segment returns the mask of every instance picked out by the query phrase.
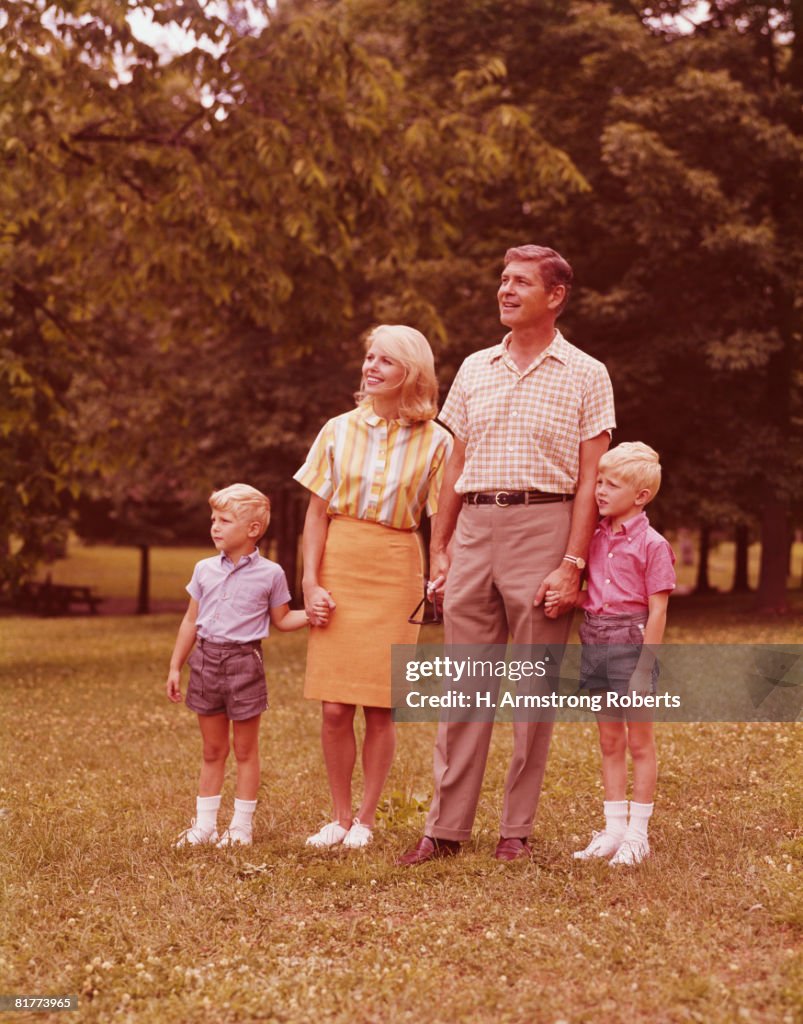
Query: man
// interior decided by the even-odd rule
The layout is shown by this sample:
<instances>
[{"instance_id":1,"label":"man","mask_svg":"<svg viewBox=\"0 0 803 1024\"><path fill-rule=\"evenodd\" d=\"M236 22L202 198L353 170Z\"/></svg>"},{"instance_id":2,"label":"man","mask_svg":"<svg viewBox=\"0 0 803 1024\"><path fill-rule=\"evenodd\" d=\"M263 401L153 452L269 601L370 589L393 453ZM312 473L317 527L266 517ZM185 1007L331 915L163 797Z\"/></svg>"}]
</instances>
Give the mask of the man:
<instances>
[{"instance_id":1,"label":"man","mask_svg":"<svg viewBox=\"0 0 803 1024\"><path fill-rule=\"evenodd\" d=\"M559 645L566 643L589 543L598 518L593 494L598 460L608 447L615 422L611 383L604 365L568 343L554 325L567 304L573 275L570 265L552 248L526 245L507 250L498 295L501 322L510 330L500 345L471 354L461 366L439 418L454 434L454 448L447 466L430 548L430 577L437 592L443 589L446 644L498 644ZM471 834L493 727L493 721L441 721L434 754L435 789L422 840L398 860L407 867L456 853ZM528 840L539 799L553 721L514 722L514 749L506 781L497 860L509 861L530 855ZM551 604L543 607L547 589ZM450 564L448 547L454 533Z\"/></svg>"}]
</instances>

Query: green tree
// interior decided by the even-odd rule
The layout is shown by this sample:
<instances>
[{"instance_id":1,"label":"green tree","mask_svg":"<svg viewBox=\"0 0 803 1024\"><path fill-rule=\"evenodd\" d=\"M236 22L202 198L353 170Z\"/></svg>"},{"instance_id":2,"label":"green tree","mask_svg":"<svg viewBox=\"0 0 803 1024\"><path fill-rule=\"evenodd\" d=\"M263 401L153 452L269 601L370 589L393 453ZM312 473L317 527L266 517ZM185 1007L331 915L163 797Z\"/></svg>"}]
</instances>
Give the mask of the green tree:
<instances>
[{"instance_id":1,"label":"green tree","mask_svg":"<svg viewBox=\"0 0 803 1024\"><path fill-rule=\"evenodd\" d=\"M324 416L344 405L356 382L355 338L375 321L412 319L437 337L444 324L421 280L434 260L448 256L474 209L487 204L492 191L560 196L581 184L569 161L506 101L503 65L494 60L460 73L449 92L408 88L410 81L383 49L367 44L336 5L278 6L258 33L230 13L209 17L200 5L54 3L0 3L7 46L0 57L0 140L7 171L0 184L3 355L0 374L10 411L3 425L9 471L0 509L7 550L13 537L34 537L29 507L37 480L42 480L39 509L57 514L83 484L139 488L138 477L122 458L119 431L108 430L124 394L136 404L144 378L136 364L166 349L176 354L169 379L149 382L146 399L168 409L180 398L192 412L192 431L170 414L158 418L162 442L184 440L185 465L204 464L194 475L287 475ZM157 22L177 22L214 44L161 63L155 51L133 38L124 14L134 6L151 10ZM18 457L34 430L41 467ZM16 554L6 561L9 577L26 569ZM538 174L522 174L522 160Z\"/></svg>"}]
</instances>

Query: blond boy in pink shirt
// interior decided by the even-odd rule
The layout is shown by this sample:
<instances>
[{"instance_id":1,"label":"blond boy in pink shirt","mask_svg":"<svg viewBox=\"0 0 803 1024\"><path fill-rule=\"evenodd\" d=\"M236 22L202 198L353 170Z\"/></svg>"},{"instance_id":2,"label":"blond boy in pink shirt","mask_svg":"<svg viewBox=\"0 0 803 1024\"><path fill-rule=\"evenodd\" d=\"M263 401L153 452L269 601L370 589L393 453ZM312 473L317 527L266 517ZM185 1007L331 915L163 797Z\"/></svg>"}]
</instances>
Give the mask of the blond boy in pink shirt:
<instances>
[{"instance_id":1,"label":"blond boy in pink shirt","mask_svg":"<svg viewBox=\"0 0 803 1024\"><path fill-rule=\"evenodd\" d=\"M675 585L674 554L668 542L650 526L643 507L658 493L662 473L657 452L639 441L619 444L600 458L595 493L602 519L592 539L588 559L588 590L581 596L585 615L579 632L583 648L581 667L581 686L592 693L643 694L654 693L658 670L653 649L662 642L666 620L668 598ZM597 718L602 759L605 829L595 833L586 848L573 854L576 859L607 858L612 866L637 864L649 854L647 827L652 812L657 773L657 763L652 722L639 718L615 718L601 714ZM632 798L628 818L626 754L629 749L633 766Z\"/></svg>"}]
</instances>

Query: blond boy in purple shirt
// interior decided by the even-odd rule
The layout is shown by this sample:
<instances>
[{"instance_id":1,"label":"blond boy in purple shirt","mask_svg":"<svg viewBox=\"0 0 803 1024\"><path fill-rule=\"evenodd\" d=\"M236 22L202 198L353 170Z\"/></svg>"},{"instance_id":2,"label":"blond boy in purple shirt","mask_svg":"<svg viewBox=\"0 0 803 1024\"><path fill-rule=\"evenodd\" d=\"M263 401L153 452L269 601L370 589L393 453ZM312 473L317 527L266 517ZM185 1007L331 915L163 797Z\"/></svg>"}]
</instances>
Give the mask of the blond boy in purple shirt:
<instances>
[{"instance_id":1,"label":"blond boy in purple shirt","mask_svg":"<svg viewBox=\"0 0 803 1024\"><path fill-rule=\"evenodd\" d=\"M195 817L190 827L182 832L175 845L179 847L214 843L219 847L252 844L252 826L260 777L258 738L261 714L267 708L267 692L260 640L268 635L268 622L281 631L294 631L308 624L307 613L288 609L290 594L282 567L260 555L256 545L267 529L270 518L270 500L250 485L234 484L210 495L212 541L220 554L197 563L187 590L191 597L175 643L166 685L167 697L173 702L181 702L180 673L187 659L191 670L186 706L197 713L203 750ZM233 819L219 838L217 831L217 816L229 747L229 722L232 726L237 772ZM325 624L329 608L316 608L316 616Z\"/></svg>"},{"instance_id":2,"label":"blond boy in purple shirt","mask_svg":"<svg viewBox=\"0 0 803 1024\"><path fill-rule=\"evenodd\" d=\"M588 590L581 596L585 615L579 632L582 643L581 686L593 693L642 694L654 692L658 669L652 649L662 642L666 620L668 598L675 585L674 554L668 542L650 526L643 507L658 493L661 477L659 455L642 442L626 442L605 453L599 460L595 497L603 518L591 540L588 558ZM602 759L605 829L595 833L586 848L573 854L576 859L607 858L612 866L637 864L650 853L647 832L658 772L652 722L637 718L622 720L601 715L597 718ZM629 749L633 765L633 786L628 819L626 754ZM553 602L547 594L547 607Z\"/></svg>"}]
</instances>

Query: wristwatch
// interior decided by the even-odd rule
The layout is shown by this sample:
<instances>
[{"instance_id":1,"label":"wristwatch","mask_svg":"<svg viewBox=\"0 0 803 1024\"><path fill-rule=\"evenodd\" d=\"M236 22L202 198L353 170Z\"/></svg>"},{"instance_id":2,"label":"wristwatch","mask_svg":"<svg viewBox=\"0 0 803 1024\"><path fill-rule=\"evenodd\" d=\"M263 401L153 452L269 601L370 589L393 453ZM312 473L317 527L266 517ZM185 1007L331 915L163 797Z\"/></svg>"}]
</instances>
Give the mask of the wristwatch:
<instances>
[{"instance_id":1,"label":"wristwatch","mask_svg":"<svg viewBox=\"0 0 803 1024\"><path fill-rule=\"evenodd\" d=\"M563 556L563 560L570 561L580 572L586 568L586 562L584 558L577 556L567 554Z\"/></svg>"}]
</instances>

